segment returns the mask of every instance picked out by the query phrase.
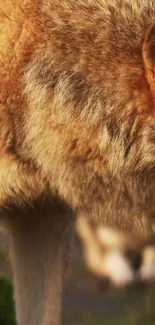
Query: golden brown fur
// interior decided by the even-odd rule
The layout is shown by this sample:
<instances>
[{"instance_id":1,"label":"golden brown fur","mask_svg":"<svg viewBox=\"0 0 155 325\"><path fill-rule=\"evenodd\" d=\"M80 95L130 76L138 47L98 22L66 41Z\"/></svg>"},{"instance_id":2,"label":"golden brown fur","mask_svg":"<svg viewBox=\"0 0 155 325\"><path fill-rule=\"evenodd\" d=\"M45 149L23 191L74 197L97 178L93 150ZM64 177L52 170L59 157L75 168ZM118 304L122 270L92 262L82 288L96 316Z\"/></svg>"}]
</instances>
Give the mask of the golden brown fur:
<instances>
[{"instance_id":1,"label":"golden brown fur","mask_svg":"<svg viewBox=\"0 0 155 325\"><path fill-rule=\"evenodd\" d=\"M153 244L146 241L146 242L141 243L135 238L128 233L121 231L117 228L107 227L82 216L79 216L76 221L75 227L77 235L80 240L82 247L82 253L84 261L89 271L95 274L100 279L108 278L113 286L120 286L129 285L130 283L146 281L154 281L155 277L154 261L155 255L155 248Z\"/></svg>"},{"instance_id":2,"label":"golden brown fur","mask_svg":"<svg viewBox=\"0 0 155 325\"><path fill-rule=\"evenodd\" d=\"M133 233L142 240L153 235L152 221L155 210L155 134L154 67L155 9L153 0L32 0L8 0L0 4L0 124L0 210L5 214L3 220L13 239L19 245L14 245L14 256L19 257L18 262L23 258L37 239L38 225L47 232L47 224L52 232L48 245L56 252L63 242L60 233L72 226L73 215L79 213L98 218L101 222L115 225ZM28 303L26 317L20 303L20 298L17 298L17 315L20 325L58 324L61 295L61 290L54 289L53 298L57 307L53 321L47 305L41 311L39 301L42 291L37 299L32 299L32 303ZM61 283L63 253L59 254L54 253L53 267L61 271L53 271L53 283ZM43 268L35 287L42 288L47 298L51 297L44 276L44 267L42 263ZM31 283L26 285L25 302L31 295ZM36 300L35 318L30 308ZM18 254L26 239L28 247L23 247L23 253ZM40 253L45 257L47 248L43 244L44 250ZM33 237L26 234L34 228ZM22 279L19 286L17 292L22 291ZM29 261L30 268L36 253ZM66 219L62 216L67 214L71 216ZM26 267L24 273L23 278L27 277ZM45 205L47 210L44 217L44 209ZM35 227L30 224L34 219ZM58 228L61 223L63 231Z\"/></svg>"}]
</instances>

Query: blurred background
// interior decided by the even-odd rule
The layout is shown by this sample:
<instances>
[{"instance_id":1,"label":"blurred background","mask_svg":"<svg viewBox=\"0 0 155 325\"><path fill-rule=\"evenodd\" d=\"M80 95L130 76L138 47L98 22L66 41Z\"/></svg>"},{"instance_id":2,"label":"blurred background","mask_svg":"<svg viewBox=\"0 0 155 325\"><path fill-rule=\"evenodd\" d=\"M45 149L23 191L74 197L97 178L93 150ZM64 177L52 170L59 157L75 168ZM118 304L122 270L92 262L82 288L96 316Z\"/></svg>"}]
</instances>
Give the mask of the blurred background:
<instances>
[{"instance_id":1,"label":"blurred background","mask_svg":"<svg viewBox=\"0 0 155 325\"><path fill-rule=\"evenodd\" d=\"M107 229L101 229L95 225L91 224L81 217L76 225L76 231L73 248L72 261L72 266L64 295L63 306L63 325L151 325L155 324L155 287L153 283L133 283L131 280L131 274L129 271L128 256L129 250L121 234ZM13 300L12 275L9 259L9 241L6 234L0 232L0 325L16 325ZM132 264L136 268L139 262L135 255ZM127 268L123 266L128 264Z\"/></svg>"}]
</instances>

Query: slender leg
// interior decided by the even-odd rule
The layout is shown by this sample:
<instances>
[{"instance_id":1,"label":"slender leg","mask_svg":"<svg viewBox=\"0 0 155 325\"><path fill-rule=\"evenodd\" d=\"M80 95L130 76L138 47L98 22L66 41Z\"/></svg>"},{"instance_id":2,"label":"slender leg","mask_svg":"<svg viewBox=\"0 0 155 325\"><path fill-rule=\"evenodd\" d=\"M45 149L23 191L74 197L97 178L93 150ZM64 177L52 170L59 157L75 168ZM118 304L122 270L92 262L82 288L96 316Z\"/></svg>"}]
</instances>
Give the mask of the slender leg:
<instances>
[{"instance_id":1,"label":"slender leg","mask_svg":"<svg viewBox=\"0 0 155 325\"><path fill-rule=\"evenodd\" d=\"M15 295L17 318L18 325L61 325L61 305L65 274L67 265L68 255L66 253L71 245L72 233L72 224L71 220L66 222L64 216L52 215L48 215L30 216L33 218L27 220L18 218L18 222L12 223L10 230L12 246L11 247L11 255L14 277Z\"/></svg>"}]
</instances>

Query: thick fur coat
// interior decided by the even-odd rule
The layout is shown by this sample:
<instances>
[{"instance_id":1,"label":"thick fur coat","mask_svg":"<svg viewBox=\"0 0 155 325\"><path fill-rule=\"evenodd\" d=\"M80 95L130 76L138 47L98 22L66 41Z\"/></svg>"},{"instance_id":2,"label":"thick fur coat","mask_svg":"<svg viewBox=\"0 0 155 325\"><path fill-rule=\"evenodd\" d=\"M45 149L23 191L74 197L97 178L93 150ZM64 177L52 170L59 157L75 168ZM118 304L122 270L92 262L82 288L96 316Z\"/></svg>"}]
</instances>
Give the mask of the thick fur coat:
<instances>
[{"instance_id":1,"label":"thick fur coat","mask_svg":"<svg viewBox=\"0 0 155 325\"><path fill-rule=\"evenodd\" d=\"M0 199L1 207L32 202L43 193L53 195L64 201L74 210L93 216L104 217L103 222L114 223L130 229L135 221L139 223L142 215L149 217L154 214L155 184L155 162L154 71L154 50L155 28L154 22L155 10L154 1L103 0L81 1L70 0L52 1L27 0L22 2L18 0L10 0L0 5L0 78L1 82L0 99L1 132L0 143L1 156L0 165Z\"/></svg>"},{"instance_id":2,"label":"thick fur coat","mask_svg":"<svg viewBox=\"0 0 155 325\"><path fill-rule=\"evenodd\" d=\"M18 262L14 263L15 269L19 269L19 274L32 268L37 269L33 264L36 252L34 248L34 258L28 254L36 239L42 253L43 247L42 241L50 230L53 237L47 236L57 247L53 256L58 266L53 274L61 274L62 264L56 260L63 260L56 237L68 247L62 230L67 229L75 215L80 213L90 218L96 218L103 223L117 226L144 239L152 235L155 211L155 4L153 0L11 0L0 2L0 210L6 215L3 219L15 242L14 249ZM58 324L58 321L47 321L49 309L44 314L44 322L32 321L27 316L31 314L32 302L28 307L18 312L18 320L20 324ZM16 287L19 304L22 300L18 292L18 279L21 279L21 292L23 280L28 279L27 274L20 277L17 275ZM54 296L60 291L55 284L62 282L53 280ZM33 300L39 306L35 309L40 311L39 299L34 296ZM19 262L26 256L28 260L23 264ZM31 294L27 291L27 301ZM28 246L22 246L27 240ZM42 239L38 240L37 233ZM29 282L29 289L31 293L31 286ZM56 300L60 301L60 294ZM40 280L40 276L36 288Z\"/></svg>"}]
</instances>

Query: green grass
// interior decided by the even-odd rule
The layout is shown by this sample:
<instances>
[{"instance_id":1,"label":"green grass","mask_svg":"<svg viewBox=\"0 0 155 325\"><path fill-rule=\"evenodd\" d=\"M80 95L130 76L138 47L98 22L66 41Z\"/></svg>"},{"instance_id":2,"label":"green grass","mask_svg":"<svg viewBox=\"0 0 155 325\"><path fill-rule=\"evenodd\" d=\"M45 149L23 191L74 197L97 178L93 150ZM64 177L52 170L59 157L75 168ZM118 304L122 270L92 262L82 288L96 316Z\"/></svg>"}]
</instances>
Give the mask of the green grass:
<instances>
[{"instance_id":1,"label":"green grass","mask_svg":"<svg viewBox=\"0 0 155 325\"><path fill-rule=\"evenodd\" d=\"M16 324L15 319L15 315L13 297L13 291L11 283L5 276L1 275L0 276L0 325L14 325Z\"/></svg>"}]
</instances>

